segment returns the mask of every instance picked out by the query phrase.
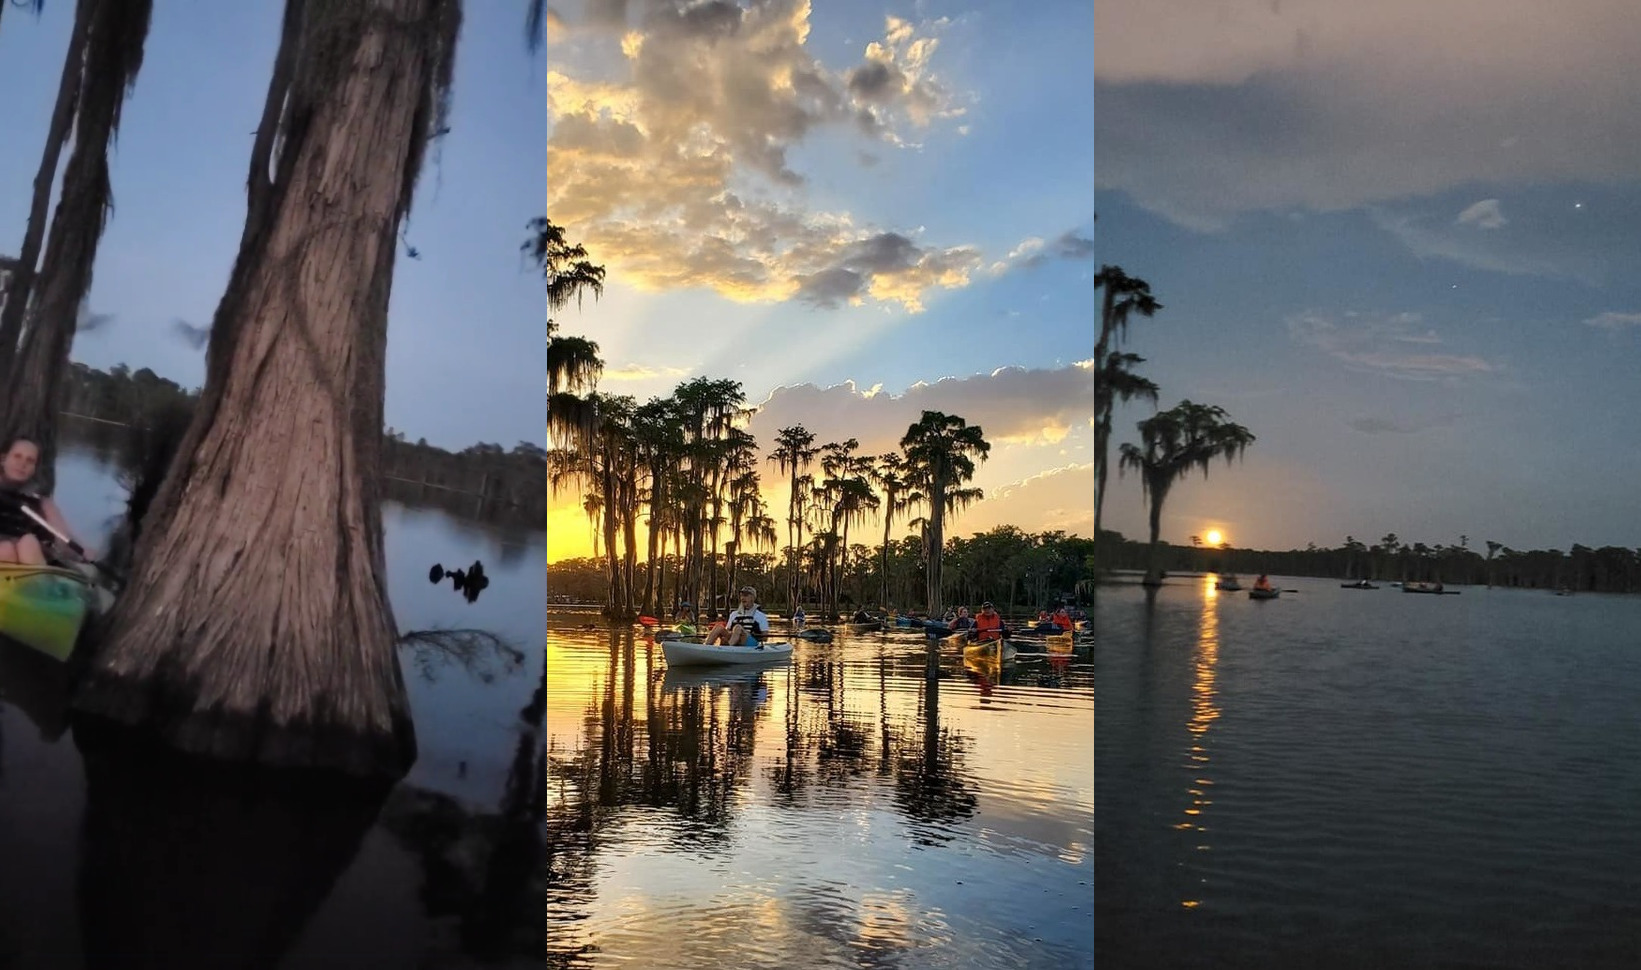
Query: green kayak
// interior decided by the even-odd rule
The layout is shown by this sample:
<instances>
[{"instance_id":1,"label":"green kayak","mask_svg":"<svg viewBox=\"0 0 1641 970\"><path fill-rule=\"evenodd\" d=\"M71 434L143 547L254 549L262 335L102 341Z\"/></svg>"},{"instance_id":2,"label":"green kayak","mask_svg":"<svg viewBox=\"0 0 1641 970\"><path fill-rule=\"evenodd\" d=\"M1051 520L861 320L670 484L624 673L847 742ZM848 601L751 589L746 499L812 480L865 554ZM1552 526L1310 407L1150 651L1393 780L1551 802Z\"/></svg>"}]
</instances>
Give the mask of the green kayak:
<instances>
[{"instance_id":1,"label":"green kayak","mask_svg":"<svg viewBox=\"0 0 1641 970\"><path fill-rule=\"evenodd\" d=\"M61 661L72 654L80 632L94 601L93 587L85 576L74 570L45 566L26 566L13 563L0 563L0 635Z\"/></svg>"}]
</instances>

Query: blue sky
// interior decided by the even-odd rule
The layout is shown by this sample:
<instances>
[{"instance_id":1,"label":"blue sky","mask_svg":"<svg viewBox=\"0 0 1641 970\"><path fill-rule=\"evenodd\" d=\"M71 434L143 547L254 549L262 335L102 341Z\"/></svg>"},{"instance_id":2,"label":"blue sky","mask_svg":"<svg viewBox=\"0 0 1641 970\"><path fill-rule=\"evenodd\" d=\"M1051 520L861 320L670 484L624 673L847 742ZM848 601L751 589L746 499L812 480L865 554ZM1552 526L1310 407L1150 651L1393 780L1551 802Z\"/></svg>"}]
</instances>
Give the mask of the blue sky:
<instances>
[{"instance_id":1,"label":"blue sky","mask_svg":"<svg viewBox=\"0 0 1641 970\"><path fill-rule=\"evenodd\" d=\"M1222 406L1259 437L1243 462L1179 484L1164 507L1163 538L1174 543L1217 527L1234 546L1275 548L1341 544L1347 533L1370 543L1393 531L1404 541L1482 546L1489 538L1518 549L1641 544L1641 434L1634 421L1641 348L1641 131L1633 107L1641 97L1641 76L1631 66L1641 27L1621 6L1590 0L1554 5L1397 0L1359 9L1322 0L1225 1L1195 13L1132 0L1096 4L1096 173L1099 259L1147 280L1165 308L1153 320L1137 320L1123 349L1147 358L1140 371L1161 385L1164 408L1184 398ZM1114 477L1104 523L1133 537L1145 535L1144 505L1138 480ZM1116 441L1132 441L1149 405L1119 409Z\"/></svg>"},{"instance_id":2,"label":"blue sky","mask_svg":"<svg viewBox=\"0 0 1641 970\"><path fill-rule=\"evenodd\" d=\"M540 278L519 258L527 221L543 212L546 59L525 51L522 3L469 2L457 65L451 131L423 177L406 237L421 259L399 258L390 313L386 421L409 436L456 450L481 440L511 445L543 440L544 298ZM171 320L208 324L227 281L243 224L245 173L277 42L282 3L275 0L240 0L230 3L157 3L141 76L124 112L112 173L116 207L99 253L90 309L115 315L115 322L77 339L73 357L94 367L145 366L188 387L203 382L203 354L172 335ZM74 4L49 0L41 19L11 8L0 23L0 126L7 150L0 152L0 252L16 253L25 228L31 185L49 119Z\"/></svg>"},{"instance_id":3,"label":"blue sky","mask_svg":"<svg viewBox=\"0 0 1641 970\"><path fill-rule=\"evenodd\" d=\"M561 316L564 331L597 340L609 362L601 389L645 400L697 375L740 379L760 412L749 429L766 448L778 428L801 422L825 441L855 436L868 454L890 451L924 406L980 423L995 449L975 481L989 496L955 523L959 535L1004 522L1091 534L1093 187L1092 14L1089 3L809 2L790 0L698 5L685 17L671 0L555 2L549 32L548 213L610 271L604 298ZM579 498L566 494L555 505L562 529L549 528L551 557L586 542ZM784 489L765 489L774 506L785 508Z\"/></svg>"}]
</instances>

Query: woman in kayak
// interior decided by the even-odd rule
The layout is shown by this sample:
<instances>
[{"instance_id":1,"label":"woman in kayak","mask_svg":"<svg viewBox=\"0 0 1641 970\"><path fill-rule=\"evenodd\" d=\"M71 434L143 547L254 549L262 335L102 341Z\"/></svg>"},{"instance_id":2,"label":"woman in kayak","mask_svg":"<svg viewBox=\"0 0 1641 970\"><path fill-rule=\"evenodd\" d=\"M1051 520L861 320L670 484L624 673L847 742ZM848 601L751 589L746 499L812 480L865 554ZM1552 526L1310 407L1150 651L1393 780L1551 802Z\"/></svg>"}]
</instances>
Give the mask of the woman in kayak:
<instances>
[{"instance_id":1,"label":"woman in kayak","mask_svg":"<svg viewBox=\"0 0 1641 970\"><path fill-rule=\"evenodd\" d=\"M768 618L757 606L755 600L755 588L745 585L740 591L740 605L728 615L724 626L713 630L704 642L709 645L746 646L762 648L760 640L767 636Z\"/></svg>"},{"instance_id":2,"label":"woman in kayak","mask_svg":"<svg viewBox=\"0 0 1641 970\"><path fill-rule=\"evenodd\" d=\"M79 542L52 498L35 495L27 488L32 484L39 459L39 449L36 443L25 437L16 437L9 442L0 463L0 562L45 565L49 562L40 535L51 535L25 513L25 507L39 515L62 535ZM83 554L88 561L96 556L88 547Z\"/></svg>"},{"instance_id":3,"label":"woman in kayak","mask_svg":"<svg viewBox=\"0 0 1641 970\"><path fill-rule=\"evenodd\" d=\"M674 627L677 633L685 635L692 635L696 633L696 629L693 611L689 604L682 604L676 613L674 619Z\"/></svg>"}]
</instances>

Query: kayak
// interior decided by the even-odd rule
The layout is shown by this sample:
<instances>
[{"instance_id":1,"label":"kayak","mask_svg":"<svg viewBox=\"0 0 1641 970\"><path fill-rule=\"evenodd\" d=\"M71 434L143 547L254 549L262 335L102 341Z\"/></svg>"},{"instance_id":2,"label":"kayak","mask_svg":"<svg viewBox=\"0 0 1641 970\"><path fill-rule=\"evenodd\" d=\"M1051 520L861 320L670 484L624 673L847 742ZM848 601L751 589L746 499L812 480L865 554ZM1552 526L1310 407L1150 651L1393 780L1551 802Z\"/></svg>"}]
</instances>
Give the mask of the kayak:
<instances>
[{"instance_id":1,"label":"kayak","mask_svg":"<svg viewBox=\"0 0 1641 970\"><path fill-rule=\"evenodd\" d=\"M70 657L94 601L93 589L87 577L78 571L55 567L0 563L0 635L61 661Z\"/></svg>"},{"instance_id":2,"label":"kayak","mask_svg":"<svg viewBox=\"0 0 1641 970\"><path fill-rule=\"evenodd\" d=\"M775 662L789 659L793 649L791 643L767 643L757 647L711 645L688 643L680 641L662 641L661 645L665 661L668 668L725 664L742 664Z\"/></svg>"},{"instance_id":3,"label":"kayak","mask_svg":"<svg viewBox=\"0 0 1641 970\"><path fill-rule=\"evenodd\" d=\"M868 633L880 631L882 624L878 621L871 621L863 623L848 623L844 625L846 632L853 634Z\"/></svg>"},{"instance_id":4,"label":"kayak","mask_svg":"<svg viewBox=\"0 0 1641 970\"><path fill-rule=\"evenodd\" d=\"M1281 590L1275 588L1265 589L1253 588L1248 590L1249 598L1258 600L1269 599L1274 599L1279 597Z\"/></svg>"},{"instance_id":5,"label":"kayak","mask_svg":"<svg viewBox=\"0 0 1641 970\"><path fill-rule=\"evenodd\" d=\"M965 659L979 659L990 660L994 662L998 661L998 647L1002 647L1001 662L1011 662L1016 658L1018 651L1014 645L1006 641L998 641L994 640L967 646L964 650Z\"/></svg>"}]
</instances>

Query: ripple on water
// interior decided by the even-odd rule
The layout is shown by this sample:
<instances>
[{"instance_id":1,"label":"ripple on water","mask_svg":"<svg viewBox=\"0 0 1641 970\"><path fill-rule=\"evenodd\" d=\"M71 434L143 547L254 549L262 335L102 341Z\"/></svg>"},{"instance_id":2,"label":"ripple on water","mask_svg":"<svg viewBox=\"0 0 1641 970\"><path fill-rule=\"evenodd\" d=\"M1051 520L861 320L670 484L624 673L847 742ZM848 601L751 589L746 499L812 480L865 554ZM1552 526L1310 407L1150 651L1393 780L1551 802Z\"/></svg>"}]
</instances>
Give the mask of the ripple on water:
<instances>
[{"instance_id":1,"label":"ripple on water","mask_svg":"<svg viewBox=\"0 0 1641 970\"><path fill-rule=\"evenodd\" d=\"M1641 965L1641 838L1632 817L1641 789L1641 727L1633 714L1641 663L1627 632L1641 622L1641 603L1627 598L1590 598L1585 616L1569 616L1564 600L1513 591L1466 590L1463 599L1359 596L1300 579L1301 595L1257 615L1235 600L1214 605L1214 664L1203 670L1204 603L1188 589L1164 588L1148 621L1143 597L1101 594L1103 644L1096 666L1103 693L1098 711L1100 948L1109 966L1613 967ZM1200 729L1203 697L1210 697L1218 715Z\"/></svg>"},{"instance_id":2,"label":"ripple on water","mask_svg":"<svg viewBox=\"0 0 1641 970\"><path fill-rule=\"evenodd\" d=\"M889 637L842 638L830 645L800 644L792 662L766 671L683 677L665 673L657 652L640 637L559 627L549 636L549 736L552 755L549 831L559 826L565 875L554 888L548 947L553 961L564 967L1084 967L1092 965L1092 668L1045 657L981 677L949 657L935 696L926 685L922 643Z\"/></svg>"}]
</instances>

